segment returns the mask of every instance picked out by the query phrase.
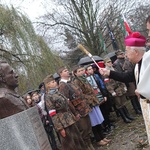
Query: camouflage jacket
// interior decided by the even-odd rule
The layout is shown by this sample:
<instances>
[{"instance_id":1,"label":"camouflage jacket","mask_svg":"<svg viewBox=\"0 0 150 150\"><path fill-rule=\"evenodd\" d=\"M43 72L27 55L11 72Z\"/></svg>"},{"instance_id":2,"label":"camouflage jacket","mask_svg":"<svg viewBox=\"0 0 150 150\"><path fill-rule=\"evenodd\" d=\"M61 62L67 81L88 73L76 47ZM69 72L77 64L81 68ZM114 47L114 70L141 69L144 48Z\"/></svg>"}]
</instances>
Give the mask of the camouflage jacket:
<instances>
[{"instance_id":1,"label":"camouflage jacket","mask_svg":"<svg viewBox=\"0 0 150 150\"><path fill-rule=\"evenodd\" d=\"M56 112L56 114L52 116L52 120L54 124L56 130L59 131L63 129L68 127L76 122L75 115L77 115L77 113L72 107L69 103L68 99L64 96L57 90L57 91L53 92L55 93L50 93L46 94L46 105L49 111L50 110L55 110Z\"/></svg>"},{"instance_id":2,"label":"camouflage jacket","mask_svg":"<svg viewBox=\"0 0 150 150\"><path fill-rule=\"evenodd\" d=\"M94 94L94 90L88 81L84 82L80 79L81 78L76 77L73 82L74 82L74 84L78 85L82 90L83 93L86 100L90 106L91 107L98 105L99 105L99 101L95 93Z\"/></svg>"},{"instance_id":3,"label":"camouflage jacket","mask_svg":"<svg viewBox=\"0 0 150 150\"><path fill-rule=\"evenodd\" d=\"M91 109L86 101L86 100L83 93L81 89L73 83L71 82L68 83L60 81L59 87L59 91L68 98L76 110L81 116L82 117L86 116L91 110Z\"/></svg>"},{"instance_id":4,"label":"camouflage jacket","mask_svg":"<svg viewBox=\"0 0 150 150\"><path fill-rule=\"evenodd\" d=\"M105 83L107 89L110 94L113 94L111 93L116 92L117 97L118 96L121 96L127 92L127 89L125 84L121 82L117 81L116 81L112 79L107 80L107 82L104 78L104 81L106 81ZM105 67L108 69L110 68Z\"/></svg>"}]
</instances>

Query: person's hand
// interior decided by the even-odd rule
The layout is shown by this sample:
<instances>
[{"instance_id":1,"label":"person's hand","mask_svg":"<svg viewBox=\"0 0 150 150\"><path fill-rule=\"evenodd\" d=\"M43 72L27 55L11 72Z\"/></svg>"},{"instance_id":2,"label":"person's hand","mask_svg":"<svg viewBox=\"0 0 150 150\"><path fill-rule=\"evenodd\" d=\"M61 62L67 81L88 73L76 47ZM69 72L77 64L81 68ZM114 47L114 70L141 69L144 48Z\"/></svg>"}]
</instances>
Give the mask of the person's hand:
<instances>
[{"instance_id":1,"label":"person's hand","mask_svg":"<svg viewBox=\"0 0 150 150\"><path fill-rule=\"evenodd\" d=\"M104 97L104 101L106 102L107 101L107 97Z\"/></svg>"},{"instance_id":2,"label":"person's hand","mask_svg":"<svg viewBox=\"0 0 150 150\"><path fill-rule=\"evenodd\" d=\"M138 99L140 99L140 95L137 89L135 91L136 96L137 94Z\"/></svg>"},{"instance_id":3,"label":"person's hand","mask_svg":"<svg viewBox=\"0 0 150 150\"><path fill-rule=\"evenodd\" d=\"M80 119L81 115L79 114L78 114L75 116L77 121Z\"/></svg>"},{"instance_id":4,"label":"person's hand","mask_svg":"<svg viewBox=\"0 0 150 150\"><path fill-rule=\"evenodd\" d=\"M100 68L99 70L100 74L106 77L108 77L110 74L110 70L108 70L105 68Z\"/></svg>"},{"instance_id":5,"label":"person's hand","mask_svg":"<svg viewBox=\"0 0 150 150\"><path fill-rule=\"evenodd\" d=\"M50 124L49 123L48 119L47 121L46 119L46 125Z\"/></svg>"},{"instance_id":6,"label":"person's hand","mask_svg":"<svg viewBox=\"0 0 150 150\"><path fill-rule=\"evenodd\" d=\"M63 128L60 132L60 133L62 137L66 137L66 133L64 129Z\"/></svg>"},{"instance_id":7,"label":"person's hand","mask_svg":"<svg viewBox=\"0 0 150 150\"><path fill-rule=\"evenodd\" d=\"M117 96L116 92L114 92L113 91L112 96Z\"/></svg>"},{"instance_id":8,"label":"person's hand","mask_svg":"<svg viewBox=\"0 0 150 150\"><path fill-rule=\"evenodd\" d=\"M124 89L126 93L127 91L127 87L125 85Z\"/></svg>"}]
</instances>

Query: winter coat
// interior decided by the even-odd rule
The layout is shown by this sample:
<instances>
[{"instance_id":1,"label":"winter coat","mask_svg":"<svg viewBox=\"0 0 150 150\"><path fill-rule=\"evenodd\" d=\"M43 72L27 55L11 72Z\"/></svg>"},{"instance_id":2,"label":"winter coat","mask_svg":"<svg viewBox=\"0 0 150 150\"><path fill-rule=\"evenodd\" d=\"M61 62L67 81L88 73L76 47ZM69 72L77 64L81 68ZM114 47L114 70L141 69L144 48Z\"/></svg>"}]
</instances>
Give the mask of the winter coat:
<instances>
[{"instance_id":1,"label":"winter coat","mask_svg":"<svg viewBox=\"0 0 150 150\"><path fill-rule=\"evenodd\" d=\"M52 115L52 120L54 124L56 130L59 131L63 129L68 127L76 122L75 115L77 115L76 111L75 110L72 114L71 109L73 109L69 107L71 107L69 104L69 100L59 92L57 91L56 91L52 94L50 93L46 94L46 105L48 110L55 110L56 112L56 114Z\"/></svg>"},{"instance_id":2,"label":"winter coat","mask_svg":"<svg viewBox=\"0 0 150 150\"><path fill-rule=\"evenodd\" d=\"M117 81L114 80L109 78L107 81L106 80L106 79L104 80L106 81L105 83L106 87L108 91L111 95L115 92L116 94L116 96L120 96L124 95L127 91L126 85L124 83ZM108 69L111 69L107 67L105 67Z\"/></svg>"},{"instance_id":3,"label":"winter coat","mask_svg":"<svg viewBox=\"0 0 150 150\"><path fill-rule=\"evenodd\" d=\"M76 77L73 82L81 88L85 98L87 102L90 106L92 109L92 107L100 104L98 99L95 93L94 94L94 89L92 87L89 83L88 81L84 82L80 79L81 78ZM86 78L85 79L86 81Z\"/></svg>"},{"instance_id":4,"label":"winter coat","mask_svg":"<svg viewBox=\"0 0 150 150\"><path fill-rule=\"evenodd\" d=\"M73 105L75 109L81 116L82 117L86 116L91 110L91 109L88 104L81 89L76 85L72 82L67 82L67 83L60 81L59 86L59 92L61 93L70 100L71 104Z\"/></svg>"}]
</instances>

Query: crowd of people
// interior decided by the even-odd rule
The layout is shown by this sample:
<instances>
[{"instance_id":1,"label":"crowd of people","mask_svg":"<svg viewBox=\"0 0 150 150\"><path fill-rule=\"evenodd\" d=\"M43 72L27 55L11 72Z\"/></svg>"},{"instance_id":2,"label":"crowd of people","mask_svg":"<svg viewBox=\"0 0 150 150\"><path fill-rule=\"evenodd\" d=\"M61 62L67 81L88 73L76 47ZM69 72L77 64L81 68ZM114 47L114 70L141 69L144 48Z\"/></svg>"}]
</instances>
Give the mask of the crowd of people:
<instances>
[{"instance_id":1,"label":"crowd of people","mask_svg":"<svg viewBox=\"0 0 150 150\"><path fill-rule=\"evenodd\" d=\"M57 134L59 140L61 144L61 149L67 150L94 150L92 142L94 138L98 146L103 146L108 144L113 139L108 139L107 135L115 129L115 125L110 116L112 110L116 111L116 117L122 118L125 123L130 123L135 119L130 114L126 106L128 94L127 90L128 88L125 84L111 79L105 82L105 78L99 73L98 69L95 65L91 64L92 65L82 66L76 65L70 71L64 66L60 67L57 72L59 74L59 78L55 79L53 75L51 74L45 77L37 90L31 90L26 93L24 98L30 108L36 105L45 129L49 138L51 144L54 148L52 149L57 149L57 145L54 139L54 132L53 134L49 132L50 125L55 126L50 131L54 129ZM104 59L106 69L114 70L113 65L110 58ZM125 56L124 55L123 51L117 51L116 55L121 52L121 55ZM114 68L119 60L118 58L114 63ZM125 57L121 57L124 61L122 64L124 65L125 61ZM138 112L136 111L137 114L141 114L140 107ZM51 122L49 121L48 116L51 118Z\"/></svg>"},{"instance_id":2,"label":"crowd of people","mask_svg":"<svg viewBox=\"0 0 150 150\"><path fill-rule=\"evenodd\" d=\"M142 65L147 72L149 67L147 62L150 51L145 53L145 46L146 40L144 36L140 35L140 33L135 33L125 38L126 54L121 50L116 51L117 60L114 62L109 58L105 58L104 61L105 69L99 69L96 65L92 64L85 66L76 65L70 71L64 66L60 67L57 71L59 78L55 79L52 73L45 77L37 89L27 91L22 98L16 94L15 89L18 85L18 76L7 62L3 61L0 61L0 114L0 119L7 117L25 110L31 107L37 107L38 112L53 150L59 149L56 140L57 137L61 145L61 150L94 150L93 139L95 140L98 146L105 146L113 140L108 138L106 135L115 129L115 124L110 118L112 110L116 112L116 117L121 118L126 123L131 123L135 118L131 116L126 104L129 98L136 114L142 114L141 106L139 102L139 97L142 99L149 99L149 89L144 88L144 92L141 88L143 84L147 84L142 75L145 77ZM143 71L137 78L135 70L135 77L134 78L134 67L139 71ZM150 31L150 15L147 20L147 27ZM137 62L141 67L135 67ZM136 85L138 85L137 91L136 89ZM140 61L144 58L142 62Z\"/></svg>"}]
</instances>

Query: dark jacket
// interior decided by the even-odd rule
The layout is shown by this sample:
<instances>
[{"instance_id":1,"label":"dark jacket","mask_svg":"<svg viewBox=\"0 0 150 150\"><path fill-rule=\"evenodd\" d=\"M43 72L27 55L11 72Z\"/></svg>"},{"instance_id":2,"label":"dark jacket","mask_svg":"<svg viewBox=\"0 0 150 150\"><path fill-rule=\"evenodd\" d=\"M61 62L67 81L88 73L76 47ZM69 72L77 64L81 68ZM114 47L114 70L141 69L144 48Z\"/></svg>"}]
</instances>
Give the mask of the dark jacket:
<instances>
[{"instance_id":1,"label":"dark jacket","mask_svg":"<svg viewBox=\"0 0 150 150\"><path fill-rule=\"evenodd\" d=\"M128 72L122 72L124 73L120 72L110 71L110 76L108 77L118 81L126 83L127 82L135 82L134 69L132 71Z\"/></svg>"}]
</instances>

